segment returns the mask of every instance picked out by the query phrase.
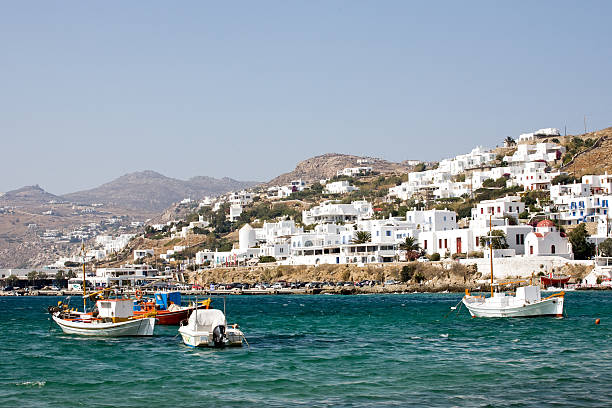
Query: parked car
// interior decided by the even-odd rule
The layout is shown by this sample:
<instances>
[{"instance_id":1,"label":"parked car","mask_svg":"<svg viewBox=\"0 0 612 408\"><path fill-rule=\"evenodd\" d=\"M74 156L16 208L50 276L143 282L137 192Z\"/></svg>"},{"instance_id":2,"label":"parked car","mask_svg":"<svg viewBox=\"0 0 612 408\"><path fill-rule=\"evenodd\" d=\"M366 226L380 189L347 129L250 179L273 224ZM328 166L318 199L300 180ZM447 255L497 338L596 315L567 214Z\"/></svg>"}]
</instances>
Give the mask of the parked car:
<instances>
[{"instance_id":1,"label":"parked car","mask_svg":"<svg viewBox=\"0 0 612 408\"><path fill-rule=\"evenodd\" d=\"M399 284L399 281L397 281L393 279L389 279L385 281L385 285L392 285Z\"/></svg>"},{"instance_id":2,"label":"parked car","mask_svg":"<svg viewBox=\"0 0 612 408\"><path fill-rule=\"evenodd\" d=\"M276 284L272 285L272 289L278 290L276 289L281 289L284 287L280 284L282 283L274 283Z\"/></svg>"}]
</instances>

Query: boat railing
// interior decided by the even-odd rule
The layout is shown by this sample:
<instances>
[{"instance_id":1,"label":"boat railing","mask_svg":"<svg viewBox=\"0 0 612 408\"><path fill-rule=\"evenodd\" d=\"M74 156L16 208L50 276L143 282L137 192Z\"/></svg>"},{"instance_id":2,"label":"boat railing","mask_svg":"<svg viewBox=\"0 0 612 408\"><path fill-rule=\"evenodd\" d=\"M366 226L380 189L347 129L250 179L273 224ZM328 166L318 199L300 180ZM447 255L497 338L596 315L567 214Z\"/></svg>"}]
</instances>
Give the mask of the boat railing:
<instances>
[{"instance_id":1,"label":"boat railing","mask_svg":"<svg viewBox=\"0 0 612 408\"><path fill-rule=\"evenodd\" d=\"M545 300L556 297L564 297L565 293L564 291L560 291L562 292L555 293L542 299L543 300Z\"/></svg>"}]
</instances>

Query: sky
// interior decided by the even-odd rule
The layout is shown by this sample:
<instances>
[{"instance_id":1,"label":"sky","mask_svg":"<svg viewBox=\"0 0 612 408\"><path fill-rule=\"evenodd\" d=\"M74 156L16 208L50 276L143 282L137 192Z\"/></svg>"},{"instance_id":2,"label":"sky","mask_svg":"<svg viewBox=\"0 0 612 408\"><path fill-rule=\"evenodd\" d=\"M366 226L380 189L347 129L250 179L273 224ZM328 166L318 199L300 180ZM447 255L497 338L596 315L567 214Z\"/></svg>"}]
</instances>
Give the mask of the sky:
<instances>
[{"instance_id":1,"label":"sky","mask_svg":"<svg viewBox=\"0 0 612 408\"><path fill-rule=\"evenodd\" d=\"M92 188L129 172L151 169L170 177L185 179L196 176L231 177L240 180L265 181L293 169L298 161L329 152L371 156L392 160L437 160L468 152L476 145L491 147L501 144L505 137L553 126L571 134L583 133L585 114L588 131L612 126L612 2L602 1L481 1L243 1L221 2L195 1L98 1L0 1L0 192L35 184L56 195Z\"/></svg>"}]
</instances>

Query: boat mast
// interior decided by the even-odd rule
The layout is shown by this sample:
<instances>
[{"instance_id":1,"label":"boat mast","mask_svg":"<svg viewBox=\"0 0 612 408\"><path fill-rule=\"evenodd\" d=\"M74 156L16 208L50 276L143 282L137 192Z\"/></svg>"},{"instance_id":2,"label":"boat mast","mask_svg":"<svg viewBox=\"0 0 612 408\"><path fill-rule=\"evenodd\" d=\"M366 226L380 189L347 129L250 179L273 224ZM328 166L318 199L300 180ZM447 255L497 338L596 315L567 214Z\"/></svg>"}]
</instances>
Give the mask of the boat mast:
<instances>
[{"instance_id":1,"label":"boat mast","mask_svg":"<svg viewBox=\"0 0 612 408\"><path fill-rule=\"evenodd\" d=\"M82 240L82 251L83 271L83 312L86 313L86 281L85 262L85 258L84 243Z\"/></svg>"},{"instance_id":2,"label":"boat mast","mask_svg":"<svg viewBox=\"0 0 612 408\"><path fill-rule=\"evenodd\" d=\"M492 235L492 212L490 215L490 220L489 227L490 225L489 239L490 257L490 261L491 281L490 289L491 291L491 299L493 296L493 257L492 240L493 236Z\"/></svg>"}]
</instances>

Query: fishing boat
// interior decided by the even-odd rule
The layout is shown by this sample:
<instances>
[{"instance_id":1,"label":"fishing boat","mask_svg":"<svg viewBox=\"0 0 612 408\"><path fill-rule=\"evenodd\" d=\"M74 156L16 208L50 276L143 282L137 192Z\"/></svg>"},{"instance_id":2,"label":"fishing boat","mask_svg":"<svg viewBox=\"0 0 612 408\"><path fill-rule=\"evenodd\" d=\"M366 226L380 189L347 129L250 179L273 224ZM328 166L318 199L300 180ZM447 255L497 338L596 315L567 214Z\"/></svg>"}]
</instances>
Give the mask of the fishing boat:
<instances>
[{"instance_id":1,"label":"fishing boat","mask_svg":"<svg viewBox=\"0 0 612 408\"><path fill-rule=\"evenodd\" d=\"M191 347L213 347L242 346L242 342L244 338L243 332L239 329L237 323L228 327L224 312L218 309L196 309L190 316L187 322L178 329L179 333L182 337L184 344Z\"/></svg>"},{"instance_id":2,"label":"fishing boat","mask_svg":"<svg viewBox=\"0 0 612 408\"><path fill-rule=\"evenodd\" d=\"M491 292L490 297L470 295L469 291L466 289L465 295L462 300L463 305L467 308L472 317L534 317L549 316L562 317L564 304L564 292L560 292L544 298L541 297L540 285L533 285L531 281L528 285L518 286L514 295L498 291L494 293L494 288L499 288L500 285L495 285L493 272L492 233L492 227L490 222L489 244L490 252L491 286ZM522 283L526 281L521 281L517 282L509 282L509 284L516 283Z\"/></svg>"},{"instance_id":3,"label":"fishing boat","mask_svg":"<svg viewBox=\"0 0 612 408\"><path fill-rule=\"evenodd\" d=\"M83 256L83 312L72 310L67 305L60 301L57 306L49 306L48 311L54 320L65 334L76 334L90 336L109 337L132 336L153 336L156 318L146 315L140 317L134 316L132 299L114 298L116 299L104 298L110 289L88 294L86 284L85 261ZM100 297L91 312L87 312L87 299L94 300ZM84 244L81 251L85 254Z\"/></svg>"},{"instance_id":4,"label":"fishing boat","mask_svg":"<svg viewBox=\"0 0 612 408\"><path fill-rule=\"evenodd\" d=\"M571 277L567 275L556 275L550 272L549 276L542 276L540 279L542 285L546 288L563 288L567 284Z\"/></svg>"},{"instance_id":5,"label":"fishing boat","mask_svg":"<svg viewBox=\"0 0 612 408\"><path fill-rule=\"evenodd\" d=\"M154 315L157 319L157 324L164 325L178 325L182 321L186 321L192 312L197 308L208 308L210 303L210 299L197 303L193 303L188 306L181 306L182 301L180 292L159 292L154 294L152 299L142 297L138 290L136 293L137 300L134 306L134 315L138 317L149 315Z\"/></svg>"},{"instance_id":6,"label":"fishing boat","mask_svg":"<svg viewBox=\"0 0 612 408\"><path fill-rule=\"evenodd\" d=\"M105 299L96 301L96 306L91 313L73 311L60 305L54 308L49 308L52 318L62 330L65 334L76 334L90 336L110 337L131 336L153 336L156 320L154 317L136 317L133 313L133 301L130 299Z\"/></svg>"},{"instance_id":7,"label":"fishing boat","mask_svg":"<svg viewBox=\"0 0 612 408\"><path fill-rule=\"evenodd\" d=\"M501 292L492 293L491 297L477 296L470 295L467 289L465 295L462 301L470 313L472 317L536 317L547 316L562 317L564 304L564 292L557 293L542 299L539 285L528 285L518 287L514 296Z\"/></svg>"}]
</instances>

